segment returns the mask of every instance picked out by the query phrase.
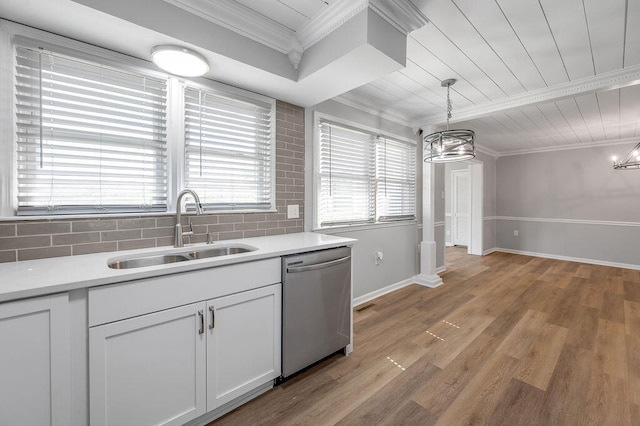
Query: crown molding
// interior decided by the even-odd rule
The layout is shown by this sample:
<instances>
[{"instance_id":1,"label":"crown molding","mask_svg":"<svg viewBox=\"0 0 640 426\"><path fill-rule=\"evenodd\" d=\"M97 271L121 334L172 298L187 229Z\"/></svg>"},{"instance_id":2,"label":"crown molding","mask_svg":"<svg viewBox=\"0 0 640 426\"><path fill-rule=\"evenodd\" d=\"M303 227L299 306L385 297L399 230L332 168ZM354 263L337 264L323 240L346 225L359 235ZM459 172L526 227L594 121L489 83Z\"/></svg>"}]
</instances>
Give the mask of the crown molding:
<instances>
[{"instance_id":1,"label":"crown molding","mask_svg":"<svg viewBox=\"0 0 640 426\"><path fill-rule=\"evenodd\" d=\"M163 0L163 1L230 30L282 53L287 55L296 70L304 51L325 37L359 13L369 8L375 12L405 35L427 23L427 19L417 7L409 0L339 0L323 10L295 32L290 29L244 5L232 0Z\"/></svg>"},{"instance_id":2,"label":"crown molding","mask_svg":"<svg viewBox=\"0 0 640 426\"><path fill-rule=\"evenodd\" d=\"M288 28L245 6L240 3L230 0L162 0L200 17L230 30L282 53L288 54L291 40L294 36L294 32Z\"/></svg>"},{"instance_id":3,"label":"crown molding","mask_svg":"<svg viewBox=\"0 0 640 426\"><path fill-rule=\"evenodd\" d=\"M372 0L370 3L370 8L385 20L405 35L425 25L429 22L426 16L409 0Z\"/></svg>"},{"instance_id":4,"label":"crown molding","mask_svg":"<svg viewBox=\"0 0 640 426\"><path fill-rule=\"evenodd\" d=\"M610 146L628 144L637 144L640 138L636 137L628 138L594 142L573 144L550 147L546 147L526 149L507 151L499 154L500 157L529 154L549 152L587 148L606 146Z\"/></svg>"},{"instance_id":5,"label":"crown molding","mask_svg":"<svg viewBox=\"0 0 640 426\"><path fill-rule=\"evenodd\" d=\"M305 50L313 45L328 35L357 14L369 7L369 0L360 0L356 1L350 0L342 0L334 3L329 7L325 9L300 28L295 34Z\"/></svg>"},{"instance_id":6,"label":"crown molding","mask_svg":"<svg viewBox=\"0 0 640 426\"><path fill-rule=\"evenodd\" d=\"M503 155L496 151L490 149L484 146L477 143L474 143L476 151L490 156L496 159Z\"/></svg>"},{"instance_id":7,"label":"crown molding","mask_svg":"<svg viewBox=\"0 0 640 426\"><path fill-rule=\"evenodd\" d=\"M594 76L556 85L551 87L534 90L483 104L456 110L450 122L459 122L482 117L501 112L526 106L552 102L571 97L603 91L611 90L640 84L640 65L635 65ZM423 127L442 123L442 115L430 115L423 120Z\"/></svg>"},{"instance_id":8,"label":"crown molding","mask_svg":"<svg viewBox=\"0 0 640 426\"><path fill-rule=\"evenodd\" d=\"M410 128L417 134L417 130L413 123L407 121L405 117L371 108L372 103L365 98L350 93L346 93L333 98L332 100L361 111Z\"/></svg>"}]
</instances>

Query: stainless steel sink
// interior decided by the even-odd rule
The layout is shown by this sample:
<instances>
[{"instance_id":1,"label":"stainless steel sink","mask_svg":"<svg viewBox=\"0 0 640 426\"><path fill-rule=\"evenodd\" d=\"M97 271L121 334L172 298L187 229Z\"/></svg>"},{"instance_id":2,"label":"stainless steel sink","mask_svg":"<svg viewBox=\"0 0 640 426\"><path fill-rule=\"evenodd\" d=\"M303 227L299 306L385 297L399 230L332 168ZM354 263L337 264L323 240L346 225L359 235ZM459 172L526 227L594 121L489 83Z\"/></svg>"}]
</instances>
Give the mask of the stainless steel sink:
<instances>
[{"instance_id":1,"label":"stainless steel sink","mask_svg":"<svg viewBox=\"0 0 640 426\"><path fill-rule=\"evenodd\" d=\"M159 265L179 262L191 260L190 257L180 254L175 254L171 255L152 255L143 257L119 260L112 261L108 264L109 268L116 269L125 269Z\"/></svg>"},{"instance_id":2,"label":"stainless steel sink","mask_svg":"<svg viewBox=\"0 0 640 426\"><path fill-rule=\"evenodd\" d=\"M244 253L257 250L257 248L249 246L221 246L219 247L208 247L200 249L194 249L182 252L169 254L157 254L132 258L116 259L108 263L109 268L116 269L126 269L160 265L186 261Z\"/></svg>"},{"instance_id":3,"label":"stainless steel sink","mask_svg":"<svg viewBox=\"0 0 640 426\"><path fill-rule=\"evenodd\" d=\"M244 247L229 246L231 247L215 247L198 250L191 251L185 254L194 259L201 259L213 257L223 256L242 253L249 252L255 250Z\"/></svg>"}]
</instances>

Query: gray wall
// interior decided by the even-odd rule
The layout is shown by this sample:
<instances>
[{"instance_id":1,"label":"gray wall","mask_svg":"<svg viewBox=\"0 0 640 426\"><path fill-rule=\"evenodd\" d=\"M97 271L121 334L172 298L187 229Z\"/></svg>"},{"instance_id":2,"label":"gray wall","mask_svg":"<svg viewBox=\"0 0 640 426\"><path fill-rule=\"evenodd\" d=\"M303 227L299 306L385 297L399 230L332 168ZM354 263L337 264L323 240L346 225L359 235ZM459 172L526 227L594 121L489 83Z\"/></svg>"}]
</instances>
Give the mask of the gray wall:
<instances>
[{"instance_id":1,"label":"gray wall","mask_svg":"<svg viewBox=\"0 0 640 426\"><path fill-rule=\"evenodd\" d=\"M637 246L640 239L640 170L613 170L610 158L614 155L621 157L627 154L634 145L625 145L605 146L550 152L501 157L497 162L496 245L500 248L555 256L632 265L640 265L640 251ZM519 236L514 236L514 230L518 231Z\"/></svg>"},{"instance_id":2,"label":"gray wall","mask_svg":"<svg viewBox=\"0 0 640 426\"><path fill-rule=\"evenodd\" d=\"M353 249L354 287L354 298L366 295L412 277L418 273L419 263L417 251L419 236L417 223L413 222L399 224L388 224L349 228L324 229L317 232L354 238L359 240ZM335 101L327 101L306 110L305 116L306 122L306 184L305 200L308 206L313 206L313 113L317 111L388 134L413 139L415 135L412 129L353 108ZM313 227L313 216L310 208L305 216L305 230L311 231ZM378 250L384 252L384 259L380 265L375 265L375 254ZM421 169L421 163L417 163L418 169ZM418 196L418 207L421 202Z\"/></svg>"}]
</instances>

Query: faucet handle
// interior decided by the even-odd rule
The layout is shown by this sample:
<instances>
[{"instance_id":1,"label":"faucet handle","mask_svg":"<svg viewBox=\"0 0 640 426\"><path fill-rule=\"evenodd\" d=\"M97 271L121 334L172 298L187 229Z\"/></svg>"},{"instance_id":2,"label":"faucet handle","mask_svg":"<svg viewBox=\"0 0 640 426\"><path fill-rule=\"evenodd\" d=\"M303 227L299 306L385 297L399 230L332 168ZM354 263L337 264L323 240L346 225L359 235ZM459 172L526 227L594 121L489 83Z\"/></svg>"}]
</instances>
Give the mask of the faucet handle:
<instances>
[{"instance_id":1,"label":"faucet handle","mask_svg":"<svg viewBox=\"0 0 640 426\"><path fill-rule=\"evenodd\" d=\"M207 244L212 244L216 241L216 237L214 233L213 232L209 232L208 234L207 232Z\"/></svg>"}]
</instances>

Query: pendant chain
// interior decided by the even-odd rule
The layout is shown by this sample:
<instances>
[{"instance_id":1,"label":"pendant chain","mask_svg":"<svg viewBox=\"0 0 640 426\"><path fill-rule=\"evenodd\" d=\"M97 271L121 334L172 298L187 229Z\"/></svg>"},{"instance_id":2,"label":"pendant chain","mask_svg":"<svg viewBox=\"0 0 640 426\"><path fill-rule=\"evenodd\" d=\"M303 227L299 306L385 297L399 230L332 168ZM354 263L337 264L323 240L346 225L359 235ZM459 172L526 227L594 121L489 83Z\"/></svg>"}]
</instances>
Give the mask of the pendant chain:
<instances>
[{"instance_id":1,"label":"pendant chain","mask_svg":"<svg viewBox=\"0 0 640 426\"><path fill-rule=\"evenodd\" d=\"M449 120L451 119L452 115L452 103L450 97L450 84L448 84L447 87L447 130L449 130Z\"/></svg>"}]
</instances>

